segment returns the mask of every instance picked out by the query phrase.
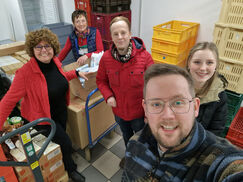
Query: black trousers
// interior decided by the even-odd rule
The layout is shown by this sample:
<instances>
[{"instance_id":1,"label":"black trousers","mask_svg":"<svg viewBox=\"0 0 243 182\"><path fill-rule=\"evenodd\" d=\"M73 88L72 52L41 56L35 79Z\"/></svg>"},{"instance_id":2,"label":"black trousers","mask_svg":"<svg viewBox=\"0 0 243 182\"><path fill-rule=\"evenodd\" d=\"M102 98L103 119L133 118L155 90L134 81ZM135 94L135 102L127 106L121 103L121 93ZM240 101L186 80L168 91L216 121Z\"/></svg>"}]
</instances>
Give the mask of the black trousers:
<instances>
[{"instance_id":1,"label":"black trousers","mask_svg":"<svg viewBox=\"0 0 243 182\"><path fill-rule=\"evenodd\" d=\"M60 145L63 157L64 167L65 165L65 170L69 173L75 170L76 170L77 166L74 162L71 156L72 154L72 143L64 128L61 124L56 122L56 131L54 136L52 140L53 142L58 144ZM42 131L44 132L40 132L47 137L48 137L49 134L51 130L51 126L49 125L36 125L34 128L38 131Z\"/></svg>"}]
</instances>

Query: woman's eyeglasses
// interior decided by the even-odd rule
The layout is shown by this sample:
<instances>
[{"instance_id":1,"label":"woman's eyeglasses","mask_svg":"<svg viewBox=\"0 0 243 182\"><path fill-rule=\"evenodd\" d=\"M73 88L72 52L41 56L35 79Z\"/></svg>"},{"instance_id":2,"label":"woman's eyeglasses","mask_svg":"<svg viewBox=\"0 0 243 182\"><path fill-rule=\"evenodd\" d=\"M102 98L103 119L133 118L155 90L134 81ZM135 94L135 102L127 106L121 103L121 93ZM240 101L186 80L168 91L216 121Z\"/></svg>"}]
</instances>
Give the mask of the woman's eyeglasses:
<instances>
[{"instance_id":1,"label":"woman's eyeglasses","mask_svg":"<svg viewBox=\"0 0 243 182\"><path fill-rule=\"evenodd\" d=\"M52 47L50 45L46 44L47 45L38 45L34 47L36 49L34 50L40 51L44 48L46 48L44 49L48 51L51 50Z\"/></svg>"}]
</instances>

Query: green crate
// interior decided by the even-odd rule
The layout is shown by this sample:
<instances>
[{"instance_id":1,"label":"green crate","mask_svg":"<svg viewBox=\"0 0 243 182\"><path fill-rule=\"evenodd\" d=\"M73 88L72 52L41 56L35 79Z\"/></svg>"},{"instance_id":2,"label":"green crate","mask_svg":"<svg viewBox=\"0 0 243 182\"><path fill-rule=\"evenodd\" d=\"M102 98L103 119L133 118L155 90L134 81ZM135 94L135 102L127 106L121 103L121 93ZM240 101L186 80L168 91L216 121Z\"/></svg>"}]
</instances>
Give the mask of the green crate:
<instances>
[{"instance_id":1,"label":"green crate","mask_svg":"<svg viewBox=\"0 0 243 182\"><path fill-rule=\"evenodd\" d=\"M228 90L226 90L227 98L228 98L227 100L229 115L232 116L233 116L232 120L236 114L238 111L241 105L243 98L243 94L239 94Z\"/></svg>"},{"instance_id":2,"label":"green crate","mask_svg":"<svg viewBox=\"0 0 243 182\"><path fill-rule=\"evenodd\" d=\"M228 132L229 128L229 126L226 126L224 130L221 134L221 137L225 138Z\"/></svg>"}]
</instances>

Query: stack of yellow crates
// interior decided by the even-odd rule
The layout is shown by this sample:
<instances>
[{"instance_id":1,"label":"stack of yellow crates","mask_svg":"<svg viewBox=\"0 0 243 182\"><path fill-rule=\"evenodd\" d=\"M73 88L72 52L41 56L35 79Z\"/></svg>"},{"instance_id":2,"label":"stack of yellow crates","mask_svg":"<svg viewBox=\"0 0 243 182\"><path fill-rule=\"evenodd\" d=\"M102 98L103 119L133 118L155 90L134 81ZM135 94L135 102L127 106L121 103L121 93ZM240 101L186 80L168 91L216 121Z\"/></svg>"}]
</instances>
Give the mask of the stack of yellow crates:
<instances>
[{"instance_id":1,"label":"stack of yellow crates","mask_svg":"<svg viewBox=\"0 0 243 182\"><path fill-rule=\"evenodd\" d=\"M185 66L186 59L188 55L190 48L195 44L197 37L199 25L199 23L187 22L174 20L165 23L154 26L153 28L152 49L151 47L152 58L154 59L155 63L166 63L176 65L183 67Z\"/></svg>"},{"instance_id":2,"label":"stack of yellow crates","mask_svg":"<svg viewBox=\"0 0 243 182\"><path fill-rule=\"evenodd\" d=\"M219 72L226 77L229 83L227 89L238 93L243 95L243 0L223 0L222 6L218 23L215 24L214 33L214 40L219 50L219 56L220 60L219 65Z\"/></svg>"}]
</instances>

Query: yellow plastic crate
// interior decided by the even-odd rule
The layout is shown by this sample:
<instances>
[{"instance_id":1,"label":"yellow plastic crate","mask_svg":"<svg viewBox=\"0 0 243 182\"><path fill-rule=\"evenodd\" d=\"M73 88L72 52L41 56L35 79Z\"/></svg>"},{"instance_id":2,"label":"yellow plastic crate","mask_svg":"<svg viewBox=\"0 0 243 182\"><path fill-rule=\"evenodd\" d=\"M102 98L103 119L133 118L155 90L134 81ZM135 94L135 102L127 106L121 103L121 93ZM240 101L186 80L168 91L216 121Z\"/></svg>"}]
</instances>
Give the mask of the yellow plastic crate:
<instances>
[{"instance_id":1,"label":"yellow plastic crate","mask_svg":"<svg viewBox=\"0 0 243 182\"><path fill-rule=\"evenodd\" d=\"M188 45L188 49L190 49L195 45L197 38L197 36L194 36L190 38L188 42L189 42Z\"/></svg>"},{"instance_id":2,"label":"yellow plastic crate","mask_svg":"<svg viewBox=\"0 0 243 182\"><path fill-rule=\"evenodd\" d=\"M221 9L219 19L219 23L227 24L234 27L243 29L243 0L223 0L222 8Z\"/></svg>"},{"instance_id":3,"label":"yellow plastic crate","mask_svg":"<svg viewBox=\"0 0 243 182\"><path fill-rule=\"evenodd\" d=\"M216 44L219 50L219 56L225 59L230 59L243 63L243 29L239 29L231 28L226 26L222 26L222 24L215 24L214 35L214 41Z\"/></svg>"},{"instance_id":4,"label":"yellow plastic crate","mask_svg":"<svg viewBox=\"0 0 243 182\"><path fill-rule=\"evenodd\" d=\"M172 42L179 43L183 42L187 40L191 37L197 36L198 29L199 27L199 23L188 22L173 20L153 27L153 38L156 38L161 40L168 41Z\"/></svg>"},{"instance_id":5,"label":"yellow plastic crate","mask_svg":"<svg viewBox=\"0 0 243 182\"><path fill-rule=\"evenodd\" d=\"M164 51L160 51L155 49L151 49L151 54L153 59L156 60L168 63L169 64L173 64L175 65L181 62L186 59L188 54L188 50L185 50L184 52L176 54L169 53Z\"/></svg>"},{"instance_id":6,"label":"yellow plastic crate","mask_svg":"<svg viewBox=\"0 0 243 182\"><path fill-rule=\"evenodd\" d=\"M188 40L181 43L176 43L167 41L159 40L161 39L152 38L152 49L156 49L160 51L164 51L175 54L183 52L187 49L188 49L189 45L189 38Z\"/></svg>"},{"instance_id":7,"label":"yellow plastic crate","mask_svg":"<svg viewBox=\"0 0 243 182\"><path fill-rule=\"evenodd\" d=\"M227 60L222 58L221 57L219 63L219 67L218 69L220 74L224 75L227 80L229 83L227 89L238 93L243 94L243 63L239 63L231 60Z\"/></svg>"},{"instance_id":8,"label":"yellow plastic crate","mask_svg":"<svg viewBox=\"0 0 243 182\"><path fill-rule=\"evenodd\" d=\"M184 60L178 63L172 65L174 65L184 68L185 68L186 64L186 60ZM172 64L167 62L154 59L154 63L157 64L164 64L162 63Z\"/></svg>"}]
</instances>

